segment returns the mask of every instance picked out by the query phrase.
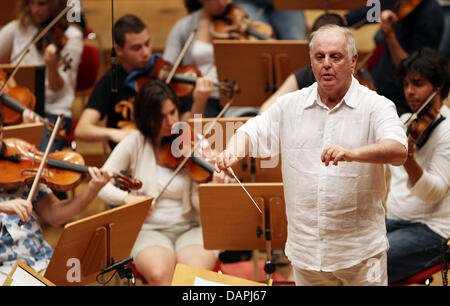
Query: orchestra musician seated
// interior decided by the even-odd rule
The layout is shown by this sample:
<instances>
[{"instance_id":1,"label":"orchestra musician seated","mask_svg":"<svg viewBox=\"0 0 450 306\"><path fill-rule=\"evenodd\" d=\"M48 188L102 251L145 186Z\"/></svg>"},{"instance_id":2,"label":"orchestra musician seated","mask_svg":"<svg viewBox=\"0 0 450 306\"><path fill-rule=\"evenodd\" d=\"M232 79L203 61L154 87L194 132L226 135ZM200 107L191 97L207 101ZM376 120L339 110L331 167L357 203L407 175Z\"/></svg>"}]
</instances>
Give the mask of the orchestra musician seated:
<instances>
[{"instance_id":1,"label":"orchestra musician seated","mask_svg":"<svg viewBox=\"0 0 450 306\"><path fill-rule=\"evenodd\" d=\"M413 112L417 114L417 119L413 120L407 129L408 139L408 157L403 167L389 167L391 171L390 190L386 202L387 216L386 220L387 232L390 248L387 253L389 283L400 281L417 273L424 271L427 263L441 254L442 245L450 236L450 122L448 118L450 114L450 110L443 102L448 96L450 83L448 60L440 56L438 52L430 48L424 48L413 53L400 63L397 73L398 82L403 86L405 98ZM406 123L412 114L406 113L400 119ZM419 112L423 105L424 110Z\"/></svg>"},{"instance_id":2,"label":"orchestra musician seated","mask_svg":"<svg viewBox=\"0 0 450 306\"><path fill-rule=\"evenodd\" d=\"M111 148L135 130L133 123L133 102L138 89L136 85L137 79L153 68L156 60L161 56L157 54L152 54L151 39L147 28L143 21L136 16L127 14L116 21L113 28L114 38L114 47L119 63L115 74L110 68L95 86L75 130L76 139L87 141L108 141ZM194 102L191 107L183 109L183 119L189 118L194 113L202 114L207 100L213 89L213 81L207 77L199 77L196 81L193 96ZM106 126L97 125L106 115L107 119ZM118 83L113 85L113 80ZM118 91L113 93L113 89Z\"/></svg>"},{"instance_id":3,"label":"orchestra musician seated","mask_svg":"<svg viewBox=\"0 0 450 306\"><path fill-rule=\"evenodd\" d=\"M46 185L40 183L37 187L35 196L30 203L27 199L30 189L27 185L13 190L0 190L0 284L2 284L18 259L25 262L38 273L44 274L52 255L52 249L43 237L43 232L37 218L32 214L33 210L42 221L56 227L68 221L83 211L96 196L98 192L113 176L110 172L93 167L89 167L89 172L91 179L85 192L73 199L59 200ZM0 111L0 152L4 145L3 138L3 116ZM19 220L23 222L23 226L19 226Z\"/></svg>"},{"instance_id":4,"label":"orchestra musician seated","mask_svg":"<svg viewBox=\"0 0 450 306\"><path fill-rule=\"evenodd\" d=\"M45 66L45 102L44 106L45 116L50 122L54 122L59 114L64 114L62 121L62 128L67 136L71 134L72 105L75 95L75 90L78 67L80 62L83 49L83 34L78 26L67 22L66 18L61 18L39 41L29 47L29 51L23 59L22 64ZM26 50L26 48L41 31L47 25L66 7L67 1L63 0L22 0L17 2L18 13L15 19L3 27L0 31L0 63L9 64L16 64L21 52ZM61 137L55 140L52 151L64 149L65 144L65 138ZM45 130L39 148L42 152L47 145L50 132Z\"/></svg>"},{"instance_id":5,"label":"orchestra musician seated","mask_svg":"<svg viewBox=\"0 0 450 306\"><path fill-rule=\"evenodd\" d=\"M171 144L163 148L163 142L172 135L173 126L180 120L179 100L170 87L160 81L151 81L143 85L138 93L134 102L135 115L134 117L137 129L120 142L111 153L102 169L114 172L126 170L134 177L142 182L142 188L137 192L126 192L109 183L99 192L99 197L108 203L115 205L121 205L134 202L150 196L157 199L142 227L131 253L137 270L146 280L150 285L170 285L176 264L181 263L199 268L213 270L218 256L214 251L204 250L201 227L199 223L199 204L197 184L184 169L170 180L175 171L164 163L164 154L171 154ZM224 182L225 176L216 174L212 178L212 182Z\"/></svg>"}]
</instances>

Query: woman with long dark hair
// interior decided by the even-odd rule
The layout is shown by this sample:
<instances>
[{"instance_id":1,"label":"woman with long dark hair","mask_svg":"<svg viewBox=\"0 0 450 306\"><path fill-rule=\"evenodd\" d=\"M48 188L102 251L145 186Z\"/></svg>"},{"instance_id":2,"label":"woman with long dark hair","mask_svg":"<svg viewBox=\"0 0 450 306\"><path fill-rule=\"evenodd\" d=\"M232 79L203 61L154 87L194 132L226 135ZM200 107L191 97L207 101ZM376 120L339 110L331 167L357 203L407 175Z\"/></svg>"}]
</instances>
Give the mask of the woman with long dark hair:
<instances>
[{"instance_id":1,"label":"woman with long dark hair","mask_svg":"<svg viewBox=\"0 0 450 306\"><path fill-rule=\"evenodd\" d=\"M204 249L200 224L197 189L197 185L185 171L181 171L168 186L150 212L141 230L131 253L137 269L151 285L170 285L176 263L181 263L205 269L213 269L217 258L216 253ZM138 130L129 135L117 145L102 168L106 170L118 171L127 170L134 177L142 181L143 187L136 193L129 193L109 184L103 188L99 194L100 198L109 203L117 205L132 203L149 196L156 197L169 180L174 170L164 165L159 157L162 141L172 136L171 129L179 120L178 99L170 87L160 81L151 81L143 86L137 95L134 104L135 122ZM220 181L218 176L214 181Z\"/></svg>"}]
</instances>

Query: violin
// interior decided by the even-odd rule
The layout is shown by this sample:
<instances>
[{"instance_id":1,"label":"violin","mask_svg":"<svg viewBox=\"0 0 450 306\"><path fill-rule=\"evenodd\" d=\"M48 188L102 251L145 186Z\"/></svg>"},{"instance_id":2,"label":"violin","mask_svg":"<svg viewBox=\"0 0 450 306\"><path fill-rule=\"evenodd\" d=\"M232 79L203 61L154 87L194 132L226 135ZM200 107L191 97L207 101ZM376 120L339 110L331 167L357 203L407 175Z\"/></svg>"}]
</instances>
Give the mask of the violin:
<instances>
[{"instance_id":1,"label":"violin","mask_svg":"<svg viewBox=\"0 0 450 306\"><path fill-rule=\"evenodd\" d=\"M440 113L440 108L437 108L436 104L432 102L437 92L433 92L419 109L418 111L411 115L405 124L406 129L406 133L408 137L413 139L415 144L419 149L425 144L434 128L442 121L446 118L442 116L438 117Z\"/></svg>"},{"instance_id":2,"label":"violin","mask_svg":"<svg viewBox=\"0 0 450 306\"><path fill-rule=\"evenodd\" d=\"M198 78L202 76L201 73L195 65L185 65L177 68L169 84L177 96L181 98L191 96ZM153 80L158 80L165 81L169 73L172 69L172 65L160 57L156 57L153 67L146 73L137 78L135 88L137 92L146 82ZM224 83L214 82L214 86L228 92L234 90L233 86Z\"/></svg>"},{"instance_id":3,"label":"violin","mask_svg":"<svg viewBox=\"0 0 450 306\"><path fill-rule=\"evenodd\" d=\"M412 12L423 0L397 0L395 4L394 5L393 11L396 12L398 19L402 19L404 18Z\"/></svg>"},{"instance_id":4,"label":"violin","mask_svg":"<svg viewBox=\"0 0 450 306\"><path fill-rule=\"evenodd\" d=\"M69 57L69 54L61 55L61 51L67 43L68 39L65 33L69 25L65 18L60 18L50 29L46 34L35 43L35 46L39 53L44 54L46 47L51 44L55 45L57 49L56 56L63 66L63 71L71 70L71 63L73 59ZM40 26L40 31L44 29L49 24L51 20L49 20Z\"/></svg>"},{"instance_id":5,"label":"violin","mask_svg":"<svg viewBox=\"0 0 450 306\"><path fill-rule=\"evenodd\" d=\"M361 85L365 86L370 89L374 91L376 91L376 87L374 84L372 76L369 71L368 71L364 68L360 67L362 68L357 68L354 74L355 77Z\"/></svg>"},{"instance_id":6,"label":"violin","mask_svg":"<svg viewBox=\"0 0 450 306\"><path fill-rule=\"evenodd\" d=\"M17 85L15 81L9 83L5 89L4 93L0 95L0 109L4 116L4 121L5 125L12 125L22 123L22 114L27 109L33 113L45 126L48 130L53 131L54 125L44 118L33 111L36 103L36 99L33 93L28 88ZM7 77L5 70L0 69L0 88L4 87ZM58 137L66 138L66 131L62 130L58 130Z\"/></svg>"},{"instance_id":7,"label":"violin","mask_svg":"<svg viewBox=\"0 0 450 306\"><path fill-rule=\"evenodd\" d=\"M41 163L43 153L37 150L34 146L23 140L15 138L9 138L3 140L0 156L0 187L6 190L15 189L33 183L37 170ZM50 154L39 181L44 183L53 190L65 192L74 189L81 182L83 174L88 173L88 166L84 166L84 159L79 153L70 151L57 151ZM114 174L113 178L124 187L125 190L131 189L136 190L142 188L142 182L136 179L132 179L122 174Z\"/></svg>"},{"instance_id":8,"label":"violin","mask_svg":"<svg viewBox=\"0 0 450 306\"><path fill-rule=\"evenodd\" d=\"M4 122L6 125L19 124L22 120L22 114L25 108L32 110L35 108L36 103L36 99L34 95L28 88L20 86L14 81L7 84L3 94L0 97L1 102L0 107L4 116ZM0 88L3 88L7 80L7 75L4 70L0 69Z\"/></svg>"},{"instance_id":9,"label":"violin","mask_svg":"<svg viewBox=\"0 0 450 306\"><path fill-rule=\"evenodd\" d=\"M189 158L184 165L192 179L199 183L204 183L210 181L215 170L214 165L217 155L215 151L209 147L207 140L198 135L197 137L192 133L190 134L191 139L190 143L192 148L194 148L194 141L196 138L202 143L190 154ZM165 166L171 168L176 168L184 161L184 156L182 152L186 151L182 148L174 154L175 149L173 143L179 135L176 134L169 137L164 138L158 153L160 162ZM230 178L228 178L229 183L234 181Z\"/></svg>"},{"instance_id":10,"label":"violin","mask_svg":"<svg viewBox=\"0 0 450 306\"><path fill-rule=\"evenodd\" d=\"M251 40L268 40L275 36L273 29L269 24L259 21L250 21L246 12L239 7L232 4L228 4L226 10L222 15L212 17L213 25L210 29L210 33L214 39L228 39Z\"/></svg>"}]
</instances>

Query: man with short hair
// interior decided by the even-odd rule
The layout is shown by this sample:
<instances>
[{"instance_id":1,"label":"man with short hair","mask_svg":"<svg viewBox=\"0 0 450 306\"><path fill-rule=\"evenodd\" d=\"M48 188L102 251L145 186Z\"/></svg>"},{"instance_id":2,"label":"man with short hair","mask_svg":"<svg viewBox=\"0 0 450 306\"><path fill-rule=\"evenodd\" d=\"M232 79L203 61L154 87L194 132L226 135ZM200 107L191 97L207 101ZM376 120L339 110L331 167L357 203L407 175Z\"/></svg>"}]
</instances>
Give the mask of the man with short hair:
<instances>
[{"instance_id":1,"label":"man with short hair","mask_svg":"<svg viewBox=\"0 0 450 306\"><path fill-rule=\"evenodd\" d=\"M108 141L112 148L135 129L133 121L133 100L137 93L136 79L150 70L153 66L157 57L162 57L158 54L152 54L151 39L146 25L137 17L133 15L123 15L114 25L113 31L115 43L114 47L120 62L117 68L117 75L113 77L111 69L106 73L96 85L82 114L75 131L75 138L86 141ZM185 112L183 118L188 118L194 113L203 113L206 102L213 89L213 83L211 79L205 77L197 79L193 95L194 103L191 109L181 109ZM117 80L117 92L112 92L112 84L113 78ZM106 127L96 125L107 115Z\"/></svg>"}]
</instances>

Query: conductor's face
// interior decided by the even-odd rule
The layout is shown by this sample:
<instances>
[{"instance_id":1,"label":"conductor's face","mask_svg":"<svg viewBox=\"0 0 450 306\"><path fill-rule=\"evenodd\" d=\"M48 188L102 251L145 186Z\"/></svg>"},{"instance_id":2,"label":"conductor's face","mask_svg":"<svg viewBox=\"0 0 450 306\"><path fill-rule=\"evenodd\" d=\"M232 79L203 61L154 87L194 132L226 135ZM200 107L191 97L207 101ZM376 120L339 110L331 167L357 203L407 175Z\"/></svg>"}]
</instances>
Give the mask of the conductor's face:
<instances>
[{"instance_id":1,"label":"conductor's face","mask_svg":"<svg viewBox=\"0 0 450 306\"><path fill-rule=\"evenodd\" d=\"M356 64L357 57L356 53L350 60L349 58L346 39L343 33L331 29L321 33L315 38L311 55L311 62L313 72L319 87L320 88L329 92L338 92L345 88L351 84L351 77Z\"/></svg>"}]
</instances>

